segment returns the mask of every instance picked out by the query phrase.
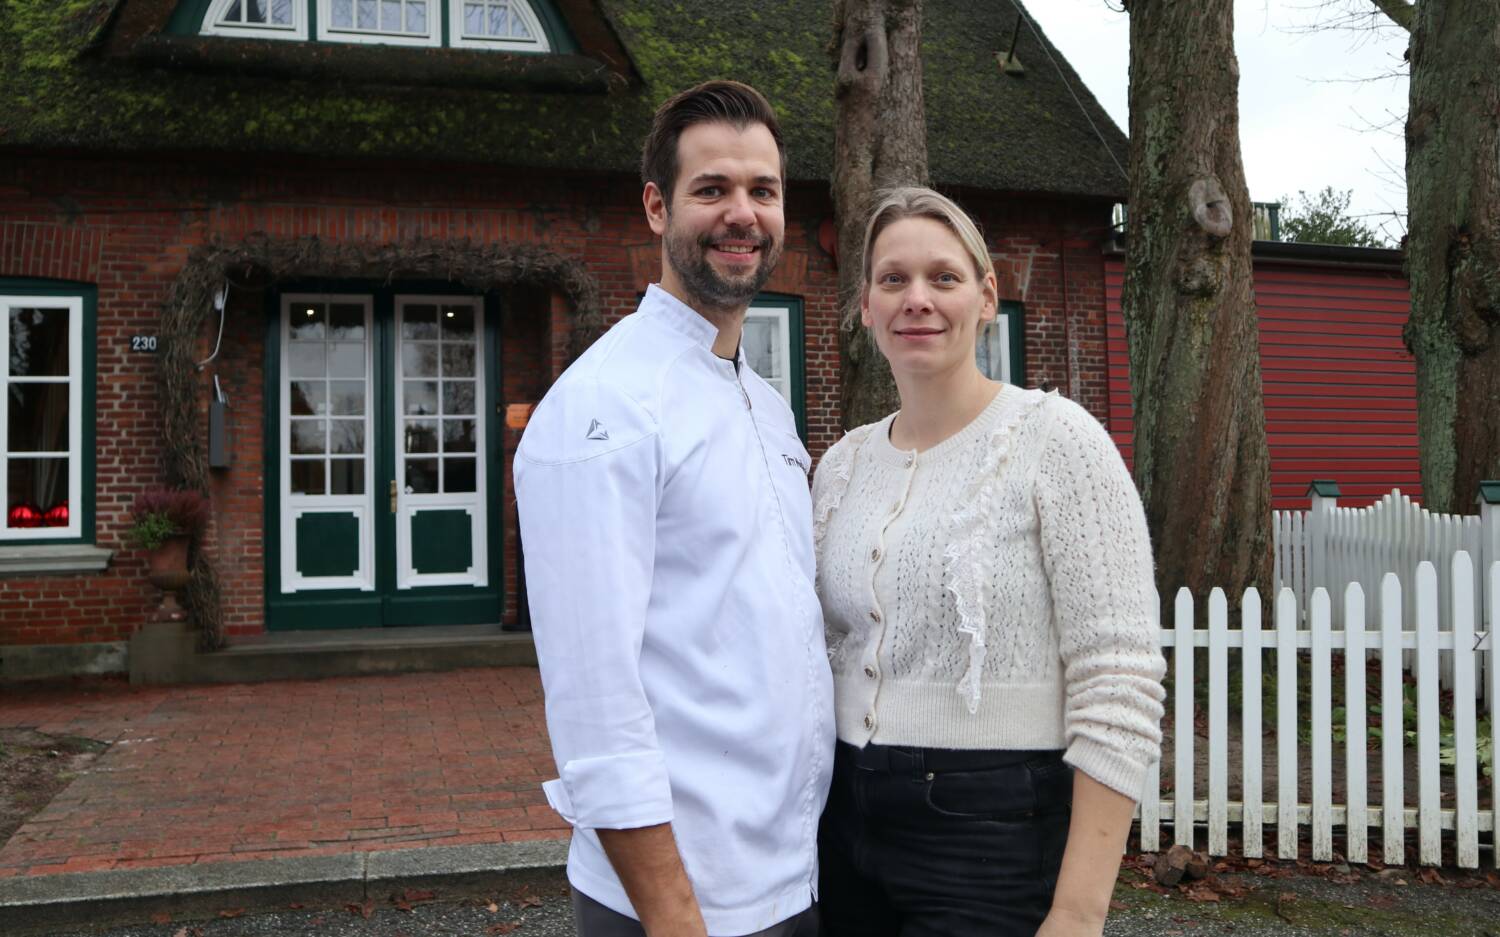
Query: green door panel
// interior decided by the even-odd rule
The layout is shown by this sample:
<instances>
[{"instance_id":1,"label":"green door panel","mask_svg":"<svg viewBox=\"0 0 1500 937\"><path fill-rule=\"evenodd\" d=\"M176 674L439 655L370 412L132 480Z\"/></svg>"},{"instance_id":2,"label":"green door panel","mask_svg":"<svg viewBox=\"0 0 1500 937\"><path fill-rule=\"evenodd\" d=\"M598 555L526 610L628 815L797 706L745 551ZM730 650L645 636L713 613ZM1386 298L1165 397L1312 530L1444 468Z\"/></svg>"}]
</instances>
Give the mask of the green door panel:
<instances>
[{"instance_id":1,"label":"green door panel","mask_svg":"<svg viewBox=\"0 0 1500 937\"><path fill-rule=\"evenodd\" d=\"M431 510L416 511L411 520L411 538L413 565L420 574L461 573L468 571L473 562L472 536L472 519L468 511L460 510Z\"/></svg>"},{"instance_id":2,"label":"green door panel","mask_svg":"<svg viewBox=\"0 0 1500 937\"><path fill-rule=\"evenodd\" d=\"M297 572L304 577L340 577L356 575L359 565L359 523L354 513L316 512L303 514L297 518L295 535Z\"/></svg>"}]
</instances>

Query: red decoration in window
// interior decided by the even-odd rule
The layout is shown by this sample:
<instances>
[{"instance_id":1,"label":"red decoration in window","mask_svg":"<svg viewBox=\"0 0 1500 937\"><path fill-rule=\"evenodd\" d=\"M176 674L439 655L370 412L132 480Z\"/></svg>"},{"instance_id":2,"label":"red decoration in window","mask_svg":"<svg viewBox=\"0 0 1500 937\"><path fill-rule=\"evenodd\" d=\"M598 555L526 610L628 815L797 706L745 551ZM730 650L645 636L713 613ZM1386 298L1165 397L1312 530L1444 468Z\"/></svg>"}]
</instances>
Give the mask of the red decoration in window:
<instances>
[{"instance_id":1,"label":"red decoration in window","mask_svg":"<svg viewBox=\"0 0 1500 937\"><path fill-rule=\"evenodd\" d=\"M33 528L39 526L41 522L41 514L33 504L20 503L10 509L7 516L9 528Z\"/></svg>"},{"instance_id":2,"label":"red decoration in window","mask_svg":"<svg viewBox=\"0 0 1500 937\"><path fill-rule=\"evenodd\" d=\"M69 522L69 509L68 504L65 500L47 509L42 516L42 525L48 527L67 527Z\"/></svg>"}]
</instances>

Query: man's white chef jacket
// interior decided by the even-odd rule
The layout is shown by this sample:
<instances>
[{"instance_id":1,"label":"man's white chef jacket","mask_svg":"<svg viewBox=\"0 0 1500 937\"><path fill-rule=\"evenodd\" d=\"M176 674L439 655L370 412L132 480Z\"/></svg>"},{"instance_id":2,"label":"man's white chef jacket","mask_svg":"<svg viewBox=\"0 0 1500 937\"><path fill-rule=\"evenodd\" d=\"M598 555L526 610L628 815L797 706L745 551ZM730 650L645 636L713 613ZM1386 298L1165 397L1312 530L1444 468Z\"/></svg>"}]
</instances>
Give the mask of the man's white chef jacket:
<instances>
[{"instance_id":1,"label":"man's white chef jacket","mask_svg":"<svg viewBox=\"0 0 1500 937\"><path fill-rule=\"evenodd\" d=\"M637 917L594 831L670 823L711 935L740 935L762 930L809 907L816 887L816 829L830 781L834 731L831 679L815 593L808 460L785 400L746 366L713 355L716 326L654 285L635 313L623 319L568 368L534 412L513 462L527 581L551 743L561 777L544 785L549 803L575 827L568 864L569 881L581 892L618 912Z\"/></svg>"}]
</instances>

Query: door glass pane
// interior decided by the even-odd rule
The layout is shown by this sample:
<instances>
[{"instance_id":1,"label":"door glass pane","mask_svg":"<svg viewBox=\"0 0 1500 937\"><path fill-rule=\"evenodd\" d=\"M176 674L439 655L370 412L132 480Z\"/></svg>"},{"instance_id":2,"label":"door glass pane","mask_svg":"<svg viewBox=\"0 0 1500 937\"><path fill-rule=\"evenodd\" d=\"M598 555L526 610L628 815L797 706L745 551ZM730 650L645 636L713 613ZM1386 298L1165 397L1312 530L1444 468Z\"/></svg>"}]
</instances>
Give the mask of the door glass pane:
<instances>
[{"instance_id":1,"label":"door glass pane","mask_svg":"<svg viewBox=\"0 0 1500 937\"><path fill-rule=\"evenodd\" d=\"M438 373L438 345L430 342L406 342L402 348L402 359L403 377L436 377ZM446 348L444 354L446 360Z\"/></svg>"},{"instance_id":2,"label":"door glass pane","mask_svg":"<svg viewBox=\"0 0 1500 937\"><path fill-rule=\"evenodd\" d=\"M365 386L363 382L345 381L332 381L328 383L329 403L329 412L335 415L363 415L365 411Z\"/></svg>"},{"instance_id":3,"label":"door glass pane","mask_svg":"<svg viewBox=\"0 0 1500 937\"><path fill-rule=\"evenodd\" d=\"M37 384L12 383L9 388L7 448L10 452L54 452L67 453L69 449L69 385L61 383Z\"/></svg>"},{"instance_id":4,"label":"door glass pane","mask_svg":"<svg viewBox=\"0 0 1500 937\"><path fill-rule=\"evenodd\" d=\"M289 315L289 325L290 337L293 342L304 341L322 341L326 335L326 308L324 304L308 302L298 304L291 309Z\"/></svg>"},{"instance_id":5,"label":"door glass pane","mask_svg":"<svg viewBox=\"0 0 1500 937\"><path fill-rule=\"evenodd\" d=\"M360 377L364 376L365 348L364 344L344 343L328 345L329 377Z\"/></svg>"},{"instance_id":6,"label":"door glass pane","mask_svg":"<svg viewBox=\"0 0 1500 937\"><path fill-rule=\"evenodd\" d=\"M475 420L453 420L444 420L443 447L443 452L475 452Z\"/></svg>"},{"instance_id":7,"label":"door glass pane","mask_svg":"<svg viewBox=\"0 0 1500 937\"><path fill-rule=\"evenodd\" d=\"M474 314L473 307L466 305L444 306L441 324L442 328L442 336L444 340L472 341L474 334Z\"/></svg>"},{"instance_id":8,"label":"door glass pane","mask_svg":"<svg viewBox=\"0 0 1500 937\"><path fill-rule=\"evenodd\" d=\"M404 413L411 415L437 415L437 381L404 381L403 386L403 397Z\"/></svg>"},{"instance_id":9,"label":"door glass pane","mask_svg":"<svg viewBox=\"0 0 1500 937\"><path fill-rule=\"evenodd\" d=\"M381 0L380 29L388 31L400 31L402 27L402 5L401 0Z\"/></svg>"},{"instance_id":10,"label":"door glass pane","mask_svg":"<svg viewBox=\"0 0 1500 937\"><path fill-rule=\"evenodd\" d=\"M271 22L277 25L286 26L291 25L293 20L291 0L273 0L271 11Z\"/></svg>"},{"instance_id":11,"label":"door glass pane","mask_svg":"<svg viewBox=\"0 0 1500 937\"><path fill-rule=\"evenodd\" d=\"M451 415L466 415L475 413L475 383L471 381L443 381L443 413Z\"/></svg>"},{"instance_id":12,"label":"door glass pane","mask_svg":"<svg viewBox=\"0 0 1500 937\"><path fill-rule=\"evenodd\" d=\"M353 0L332 0L332 25L336 28L350 28L353 24Z\"/></svg>"},{"instance_id":13,"label":"door glass pane","mask_svg":"<svg viewBox=\"0 0 1500 937\"><path fill-rule=\"evenodd\" d=\"M445 343L442 347L442 359L443 375L449 377L471 377L475 375L475 345L467 343Z\"/></svg>"},{"instance_id":14,"label":"door glass pane","mask_svg":"<svg viewBox=\"0 0 1500 937\"><path fill-rule=\"evenodd\" d=\"M418 2L408 3L406 15L406 31L419 34L427 34L427 4L425 0Z\"/></svg>"},{"instance_id":15,"label":"door glass pane","mask_svg":"<svg viewBox=\"0 0 1500 937\"><path fill-rule=\"evenodd\" d=\"M328 334L330 339L338 340L363 341L365 337L364 312L363 304L332 304L329 310L329 323Z\"/></svg>"},{"instance_id":16,"label":"door glass pane","mask_svg":"<svg viewBox=\"0 0 1500 937\"><path fill-rule=\"evenodd\" d=\"M329 459L330 495L364 495L364 471L365 465L363 459Z\"/></svg>"},{"instance_id":17,"label":"door glass pane","mask_svg":"<svg viewBox=\"0 0 1500 937\"><path fill-rule=\"evenodd\" d=\"M10 345L9 352L9 367L11 377L66 376L69 372L69 309L13 308L9 314Z\"/></svg>"},{"instance_id":18,"label":"door glass pane","mask_svg":"<svg viewBox=\"0 0 1500 937\"><path fill-rule=\"evenodd\" d=\"M363 420L333 420L330 424L330 452L336 454L359 454L364 452L365 426Z\"/></svg>"},{"instance_id":19,"label":"door glass pane","mask_svg":"<svg viewBox=\"0 0 1500 937\"><path fill-rule=\"evenodd\" d=\"M437 307L430 305L412 305L404 307L402 314L402 339L423 339L434 340L438 338L437 315Z\"/></svg>"},{"instance_id":20,"label":"door glass pane","mask_svg":"<svg viewBox=\"0 0 1500 937\"><path fill-rule=\"evenodd\" d=\"M475 492L476 488L475 460L471 458L444 458L444 492Z\"/></svg>"},{"instance_id":21,"label":"door glass pane","mask_svg":"<svg viewBox=\"0 0 1500 937\"><path fill-rule=\"evenodd\" d=\"M356 26L361 29L374 29L378 28L376 0L357 0L357 11Z\"/></svg>"},{"instance_id":22,"label":"door glass pane","mask_svg":"<svg viewBox=\"0 0 1500 937\"><path fill-rule=\"evenodd\" d=\"M7 527L24 528L55 526L66 526L67 496L69 485L70 461L65 458L11 458L6 461L7 501L5 508L5 522Z\"/></svg>"},{"instance_id":23,"label":"door glass pane","mask_svg":"<svg viewBox=\"0 0 1500 937\"><path fill-rule=\"evenodd\" d=\"M406 422L404 450L408 453L423 453L438 452L437 421L411 420Z\"/></svg>"},{"instance_id":24,"label":"door glass pane","mask_svg":"<svg viewBox=\"0 0 1500 937\"><path fill-rule=\"evenodd\" d=\"M299 454L322 454L325 450L327 431L327 421L320 419L300 419L291 421L291 452Z\"/></svg>"},{"instance_id":25,"label":"door glass pane","mask_svg":"<svg viewBox=\"0 0 1500 937\"><path fill-rule=\"evenodd\" d=\"M295 415L320 415L325 412L327 405L327 384L323 381L293 381L291 387L290 414Z\"/></svg>"},{"instance_id":26,"label":"door glass pane","mask_svg":"<svg viewBox=\"0 0 1500 937\"><path fill-rule=\"evenodd\" d=\"M308 343L304 342L291 344L288 349L288 373L291 378L325 377L327 345L320 343Z\"/></svg>"},{"instance_id":27,"label":"door glass pane","mask_svg":"<svg viewBox=\"0 0 1500 937\"><path fill-rule=\"evenodd\" d=\"M439 460L434 458L425 459L410 459L406 460L405 488L407 494L437 493L438 489L438 468Z\"/></svg>"},{"instance_id":28,"label":"door glass pane","mask_svg":"<svg viewBox=\"0 0 1500 937\"><path fill-rule=\"evenodd\" d=\"M325 495L325 483L324 460L320 459L310 460L301 460L295 459L290 461L290 483L292 494Z\"/></svg>"}]
</instances>

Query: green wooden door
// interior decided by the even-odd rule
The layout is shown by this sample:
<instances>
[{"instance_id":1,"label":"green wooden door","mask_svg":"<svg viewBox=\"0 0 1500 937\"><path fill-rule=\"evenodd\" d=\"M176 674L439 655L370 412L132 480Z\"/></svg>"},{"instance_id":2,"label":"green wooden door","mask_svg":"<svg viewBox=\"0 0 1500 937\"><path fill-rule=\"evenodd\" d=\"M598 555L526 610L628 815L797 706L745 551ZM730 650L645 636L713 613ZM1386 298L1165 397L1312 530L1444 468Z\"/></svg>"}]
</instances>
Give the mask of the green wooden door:
<instances>
[{"instance_id":1,"label":"green wooden door","mask_svg":"<svg viewBox=\"0 0 1500 937\"><path fill-rule=\"evenodd\" d=\"M499 561L500 467L488 454L500 431L492 388L497 386L495 302L479 296L378 290L360 291L283 292L269 317L266 397L267 627L275 630L485 623L500 621L503 592Z\"/></svg>"}]
</instances>

